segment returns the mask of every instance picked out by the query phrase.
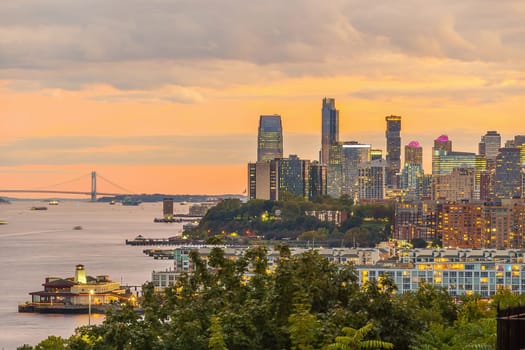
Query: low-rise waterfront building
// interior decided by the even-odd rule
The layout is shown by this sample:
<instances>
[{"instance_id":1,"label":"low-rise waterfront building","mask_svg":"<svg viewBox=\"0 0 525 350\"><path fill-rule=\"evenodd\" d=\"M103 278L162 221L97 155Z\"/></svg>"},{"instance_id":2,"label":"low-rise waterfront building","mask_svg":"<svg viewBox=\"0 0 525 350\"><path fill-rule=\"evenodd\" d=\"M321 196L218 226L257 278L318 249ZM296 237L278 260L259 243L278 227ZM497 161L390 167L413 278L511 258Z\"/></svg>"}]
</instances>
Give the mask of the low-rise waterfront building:
<instances>
[{"instance_id":1,"label":"low-rise waterfront building","mask_svg":"<svg viewBox=\"0 0 525 350\"><path fill-rule=\"evenodd\" d=\"M396 250L373 248L314 248L318 253L337 265L354 264L360 285L373 280L378 280L383 276L388 276L396 283L399 294L417 290L421 283L428 283L445 288L453 296L478 294L482 297L489 297L495 295L499 289L507 289L516 293L525 293L525 250L467 249L402 249ZM175 261L173 269L162 271L153 271L152 280L157 290L161 290L173 284L182 273L191 273L194 267L189 256L192 250L198 251L205 264L213 246L182 246L174 249ZM246 247L223 247L226 258L233 259L243 255ZM269 273L279 264L279 252L270 248L267 254ZM292 257L310 249L291 248Z\"/></svg>"},{"instance_id":2,"label":"low-rise waterfront building","mask_svg":"<svg viewBox=\"0 0 525 350\"><path fill-rule=\"evenodd\" d=\"M32 298L31 302L19 305L19 312L61 313L88 313L88 306L92 305L92 312L97 313L104 312L106 307L126 301L134 297L130 291L121 287L120 283L109 280L108 275L102 275L94 277L87 276L83 265L78 264L76 268L74 277L67 278L51 277L47 277L42 285L44 290L29 293Z\"/></svg>"}]
</instances>

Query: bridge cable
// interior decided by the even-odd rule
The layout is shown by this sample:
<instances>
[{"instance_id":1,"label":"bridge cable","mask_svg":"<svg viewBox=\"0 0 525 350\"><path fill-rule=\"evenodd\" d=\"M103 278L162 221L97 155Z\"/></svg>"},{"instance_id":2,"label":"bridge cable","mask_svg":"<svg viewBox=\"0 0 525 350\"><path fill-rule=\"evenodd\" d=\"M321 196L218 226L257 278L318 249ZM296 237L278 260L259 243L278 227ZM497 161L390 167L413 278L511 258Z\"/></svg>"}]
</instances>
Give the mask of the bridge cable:
<instances>
[{"instance_id":1,"label":"bridge cable","mask_svg":"<svg viewBox=\"0 0 525 350\"><path fill-rule=\"evenodd\" d=\"M56 187L71 183L79 180L86 177L86 176L90 176L85 174L74 179L58 183L51 185L44 186L36 188L32 188L32 190L41 190Z\"/></svg>"},{"instance_id":2,"label":"bridge cable","mask_svg":"<svg viewBox=\"0 0 525 350\"><path fill-rule=\"evenodd\" d=\"M109 180L98 173L96 174L97 178L101 178L101 179L125 192L125 193L132 194L137 193L134 191L132 191L121 186Z\"/></svg>"}]
</instances>

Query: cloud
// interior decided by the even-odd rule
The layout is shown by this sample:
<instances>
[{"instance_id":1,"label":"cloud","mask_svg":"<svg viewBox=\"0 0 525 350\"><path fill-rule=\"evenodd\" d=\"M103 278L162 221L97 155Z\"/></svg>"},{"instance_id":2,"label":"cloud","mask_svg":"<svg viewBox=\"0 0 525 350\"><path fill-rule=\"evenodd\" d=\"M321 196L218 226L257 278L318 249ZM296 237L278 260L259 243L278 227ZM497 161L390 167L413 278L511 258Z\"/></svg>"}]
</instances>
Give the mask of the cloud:
<instances>
[{"instance_id":1,"label":"cloud","mask_svg":"<svg viewBox=\"0 0 525 350\"><path fill-rule=\"evenodd\" d=\"M22 2L10 2L0 7L0 79L17 81L8 86L12 88L47 88L80 89L89 84L108 84L122 90L148 90L166 86L215 87L290 77L307 76L359 75L363 76L390 75L391 70L395 72L398 64L409 65L414 57L476 62L494 63L494 69L524 71L525 45L522 39L525 28L525 5L519 1L464 0L396 1L336 0L322 3L317 0L264 1L254 2L238 0L195 0L134 2L126 0L103 1L29 0ZM424 69L443 69L431 64ZM149 100L143 95L136 98Z\"/></svg>"},{"instance_id":2,"label":"cloud","mask_svg":"<svg viewBox=\"0 0 525 350\"><path fill-rule=\"evenodd\" d=\"M27 164L50 165L76 164L145 165L152 165L175 164L179 165L216 164L239 164L254 158L256 147L256 138L252 135L208 135L195 136L175 135L126 137L74 136L41 137L18 139L10 142L4 141L0 150L0 156L3 166L23 165Z\"/></svg>"}]
</instances>

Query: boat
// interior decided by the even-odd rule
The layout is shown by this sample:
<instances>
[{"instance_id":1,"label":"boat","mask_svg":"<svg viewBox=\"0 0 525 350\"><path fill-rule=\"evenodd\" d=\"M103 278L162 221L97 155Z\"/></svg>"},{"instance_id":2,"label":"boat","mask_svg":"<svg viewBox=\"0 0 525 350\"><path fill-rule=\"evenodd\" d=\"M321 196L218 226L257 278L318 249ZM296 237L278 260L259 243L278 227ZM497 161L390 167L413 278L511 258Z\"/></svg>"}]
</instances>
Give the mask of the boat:
<instances>
[{"instance_id":1,"label":"boat","mask_svg":"<svg viewBox=\"0 0 525 350\"><path fill-rule=\"evenodd\" d=\"M42 206L35 206L31 207L31 210L46 210L49 208Z\"/></svg>"},{"instance_id":2,"label":"boat","mask_svg":"<svg viewBox=\"0 0 525 350\"><path fill-rule=\"evenodd\" d=\"M116 202L113 200L112 200L108 203L111 205L115 205Z\"/></svg>"},{"instance_id":3,"label":"boat","mask_svg":"<svg viewBox=\"0 0 525 350\"><path fill-rule=\"evenodd\" d=\"M0 225L4 225L8 224L8 222L4 220L0 220Z\"/></svg>"},{"instance_id":4,"label":"boat","mask_svg":"<svg viewBox=\"0 0 525 350\"><path fill-rule=\"evenodd\" d=\"M60 203L56 200L52 200L47 204L52 205L57 205Z\"/></svg>"},{"instance_id":5,"label":"boat","mask_svg":"<svg viewBox=\"0 0 525 350\"><path fill-rule=\"evenodd\" d=\"M136 206L140 204L141 202L140 200L131 198L132 197L125 197L123 201L122 200L122 205L129 206Z\"/></svg>"},{"instance_id":6,"label":"boat","mask_svg":"<svg viewBox=\"0 0 525 350\"><path fill-rule=\"evenodd\" d=\"M75 226L74 225L73 230L82 230L83 229L82 226Z\"/></svg>"}]
</instances>

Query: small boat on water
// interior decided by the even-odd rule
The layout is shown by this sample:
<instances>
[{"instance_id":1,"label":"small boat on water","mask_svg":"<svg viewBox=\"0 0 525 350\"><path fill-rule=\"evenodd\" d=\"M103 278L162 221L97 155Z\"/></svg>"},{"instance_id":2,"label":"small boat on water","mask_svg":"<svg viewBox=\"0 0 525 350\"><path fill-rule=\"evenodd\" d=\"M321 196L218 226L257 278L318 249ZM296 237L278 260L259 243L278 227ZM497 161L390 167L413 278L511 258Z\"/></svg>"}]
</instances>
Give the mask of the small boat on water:
<instances>
[{"instance_id":1,"label":"small boat on water","mask_svg":"<svg viewBox=\"0 0 525 350\"><path fill-rule=\"evenodd\" d=\"M108 203L111 205L115 205L116 202L113 200L112 200Z\"/></svg>"},{"instance_id":2,"label":"small boat on water","mask_svg":"<svg viewBox=\"0 0 525 350\"><path fill-rule=\"evenodd\" d=\"M74 225L73 230L82 230L83 229L82 226L75 226Z\"/></svg>"},{"instance_id":3,"label":"small boat on water","mask_svg":"<svg viewBox=\"0 0 525 350\"><path fill-rule=\"evenodd\" d=\"M42 206L35 206L31 207L31 210L46 210L49 208Z\"/></svg>"},{"instance_id":4,"label":"small boat on water","mask_svg":"<svg viewBox=\"0 0 525 350\"><path fill-rule=\"evenodd\" d=\"M127 198L126 196L122 202L122 205L127 206L138 206L141 202L140 200L136 199L133 198L128 196Z\"/></svg>"},{"instance_id":5,"label":"small boat on water","mask_svg":"<svg viewBox=\"0 0 525 350\"><path fill-rule=\"evenodd\" d=\"M47 204L52 205L57 205L60 203L56 200L52 200Z\"/></svg>"},{"instance_id":6,"label":"small boat on water","mask_svg":"<svg viewBox=\"0 0 525 350\"><path fill-rule=\"evenodd\" d=\"M4 220L0 220L0 225L4 225L8 224L8 222Z\"/></svg>"}]
</instances>

